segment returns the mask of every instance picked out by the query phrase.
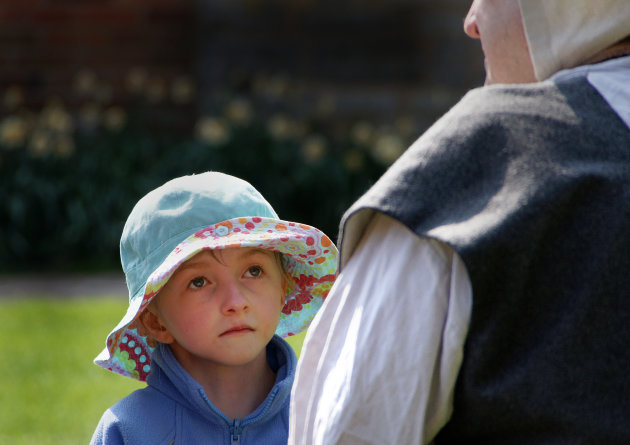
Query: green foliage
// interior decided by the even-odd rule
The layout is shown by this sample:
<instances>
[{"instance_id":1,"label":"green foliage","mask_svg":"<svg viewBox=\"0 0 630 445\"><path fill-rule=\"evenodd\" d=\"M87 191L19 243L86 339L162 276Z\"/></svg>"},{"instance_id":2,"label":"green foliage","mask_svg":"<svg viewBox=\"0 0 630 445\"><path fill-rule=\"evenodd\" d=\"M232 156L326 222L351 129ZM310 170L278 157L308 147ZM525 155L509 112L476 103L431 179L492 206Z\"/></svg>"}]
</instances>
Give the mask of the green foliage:
<instances>
[{"instance_id":1,"label":"green foliage","mask_svg":"<svg viewBox=\"0 0 630 445\"><path fill-rule=\"evenodd\" d=\"M18 445L87 444L103 412L117 401L144 384L116 375L93 364L92 361L104 345L106 335L117 323L128 306L126 300L119 298L97 298L80 300L61 300L57 301L32 299L0 302L0 443ZM288 339L299 355L303 334Z\"/></svg>"},{"instance_id":2,"label":"green foliage","mask_svg":"<svg viewBox=\"0 0 630 445\"><path fill-rule=\"evenodd\" d=\"M72 132L72 140L62 139L63 145L51 133L43 140L22 139L16 142L0 136L0 202L4 203L0 219L0 272L35 270L40 268L72 270L118 268L118 243L124 222L133 206L141 196L173 177L211 170L218 170L244 178L261 191L282 218L314 225L335 239L341 214L388 166L369 148L353 142L350 137L337 138L311 123L307 133L291 130L297 123L279 118L268 123L252 118L244 122L233 122L220 118L201 119L197 127L197 137L175 134L148 127L139 120L129 120L119 128L111 130L102 128ZM10 125L4 135L12 136Z\"/></svg>"},{"instance_id":3,"label":"green foliage","mask_svg":"<svg viewBox=\"0 0 630 445\"><path fill-rule=\"evenodd\" d=\"M238 76L224 88L197 93L195 82L185 76L168 79L139 67L128 73L123 82L102 80L98 74L86 68L77 72L74 88L61 98L47 98L37 111L27 107L43 98L28 97L32 89L12 84L0 100L0 273L42 270L85 271L119 268L118 244L124 223L134 204L146 193L174 177L211 170L222 171L248 180L268 199L281 218L317 226L335 240L343 211L365 191L421 132L422 118L397 115L371 122L348 101L317 91L281 75L253 73L244 80Z\"/></svg>"}]
</instances>

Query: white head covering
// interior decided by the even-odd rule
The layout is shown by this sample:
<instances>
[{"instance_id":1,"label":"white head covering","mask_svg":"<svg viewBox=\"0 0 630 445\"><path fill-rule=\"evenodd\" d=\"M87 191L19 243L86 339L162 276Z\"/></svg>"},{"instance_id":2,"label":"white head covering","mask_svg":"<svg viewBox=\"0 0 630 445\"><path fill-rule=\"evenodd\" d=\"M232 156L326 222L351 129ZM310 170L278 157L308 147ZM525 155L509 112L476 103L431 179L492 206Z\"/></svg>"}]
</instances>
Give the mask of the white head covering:
<instances>
[{"instance_id":1,"label":"white head covering","mask_svg":"<svg viewBox=\"0 0 630 445\"><path fill-rule=\"evenodd\" d=\"M544 80L559 70L574 67L609 46L630 35L630 0L519 0L525 31L537 80Z\"/></svg>"}]
</instances>

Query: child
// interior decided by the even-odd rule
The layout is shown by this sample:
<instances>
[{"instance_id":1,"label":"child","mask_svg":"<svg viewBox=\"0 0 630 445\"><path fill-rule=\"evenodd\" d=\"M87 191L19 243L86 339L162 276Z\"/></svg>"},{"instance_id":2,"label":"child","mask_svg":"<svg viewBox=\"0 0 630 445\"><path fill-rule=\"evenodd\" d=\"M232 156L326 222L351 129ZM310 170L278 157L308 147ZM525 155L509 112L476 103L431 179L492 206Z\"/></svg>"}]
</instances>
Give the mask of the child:
<instances>
[{"instance_id":1,"label":"child","mask_svg":"<svg viewBox=\"0 0 630 445\"><path fill-rule=\"evenodd\" d=\"M134 207L124 227L120 245L122 263L130 293L130 303L126 315L108 337L105 350L94 360L98 365L122 375L148 382L147 386L126 397L105 412L92 438L92 444L279 444L287 442L288 430L289 398L297 359L291 348L282 338L305 330L335 280L337 251L328 237L313 227L279 220L273 209L251 185L237 178L216 171L174 179L146 195Z\"/></svg>"}]
</instances>

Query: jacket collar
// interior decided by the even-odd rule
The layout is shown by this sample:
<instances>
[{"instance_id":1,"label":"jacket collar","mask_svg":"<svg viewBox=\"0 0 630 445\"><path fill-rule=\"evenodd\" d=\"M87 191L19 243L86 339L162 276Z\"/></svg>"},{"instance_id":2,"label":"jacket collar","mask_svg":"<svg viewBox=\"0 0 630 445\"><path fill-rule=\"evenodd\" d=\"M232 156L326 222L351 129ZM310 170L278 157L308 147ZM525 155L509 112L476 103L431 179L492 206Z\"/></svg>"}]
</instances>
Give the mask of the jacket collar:
<instances>
[{"instance_id":1,"label":"jacket collar","mask_svg":"<svg viewBox=\"0 0 630 445\"><path fill-rule=\"evenodd\" d=\"M211 422L217 424L232 424L231 420L210 402L203 389L177 361L168 345L160 344L152 354L152 370L147 379L147 384L179 404L199 414ZM277 372L276 383L263 402L255 411L239 421L241 426L255 422L260 422L275 415L285 407L285 403L291 392L297 359L292 349L286 342L276 335L267 346L267 359L272 369Z\"/></svg>"}]
</instances>

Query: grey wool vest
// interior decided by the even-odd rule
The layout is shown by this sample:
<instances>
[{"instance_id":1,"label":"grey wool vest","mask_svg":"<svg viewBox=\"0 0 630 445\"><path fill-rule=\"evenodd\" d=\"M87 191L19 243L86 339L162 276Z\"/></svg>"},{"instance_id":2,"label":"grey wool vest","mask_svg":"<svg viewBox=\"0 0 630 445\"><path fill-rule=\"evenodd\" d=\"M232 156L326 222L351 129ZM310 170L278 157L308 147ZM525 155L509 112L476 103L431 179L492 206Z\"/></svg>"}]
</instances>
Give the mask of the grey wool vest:
<instances>
[{"instance_id":1,"label":"grey wool vest","mask_svg":"<svg viewBox=\"0 0 630 445\"><path fill-rule=\"evenodd\" d=\"M495 86L474 90L424 134L343 217L340 244L343 250L345 224L359 209L373 209L399 220L419 236L432 238L449 244L462 257L471 278L473 294L471 322L465 346L464 359L456 385L452 418L435 439L435 444L630 444L630 131L583 77L560 83L547 82L523 86Z\"/></svg>"}]
</instances>

